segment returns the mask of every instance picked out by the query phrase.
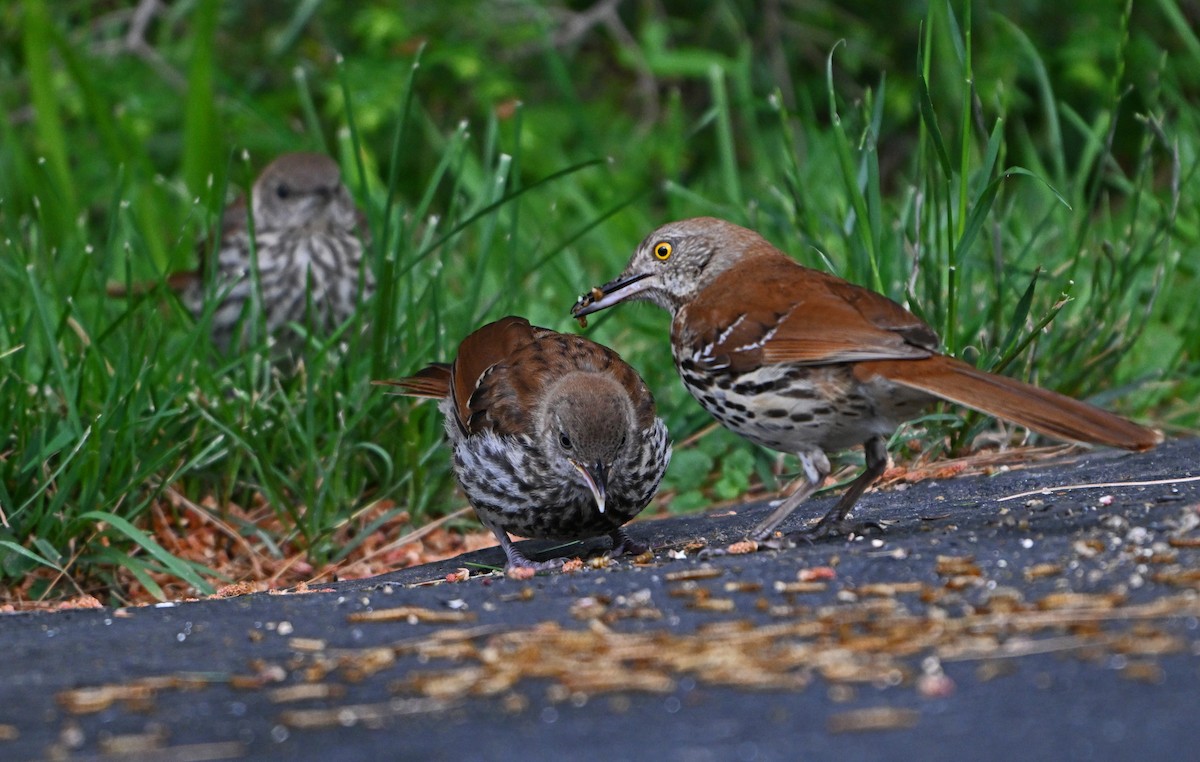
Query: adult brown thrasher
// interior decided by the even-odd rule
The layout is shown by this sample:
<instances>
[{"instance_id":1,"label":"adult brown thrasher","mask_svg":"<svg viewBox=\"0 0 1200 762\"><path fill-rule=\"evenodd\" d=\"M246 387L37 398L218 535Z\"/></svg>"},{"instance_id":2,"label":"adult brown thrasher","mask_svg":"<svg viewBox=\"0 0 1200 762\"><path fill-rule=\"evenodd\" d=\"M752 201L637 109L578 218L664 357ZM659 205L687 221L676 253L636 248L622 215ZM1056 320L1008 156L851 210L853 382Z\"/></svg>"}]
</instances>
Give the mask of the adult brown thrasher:
<instances>
[{"instance_id":1,"label":"adult brown thrasher","mask_svg":"<svg viewBox=\"0 0 1200 762\"><path fill-rule=\"evenodd\" d=\"M929 326L891 299L827 273L801 266L753 231L719 219L702 217L670 223L655 230L640 244L621 276L579 298L572 312L579 318L627 300L645 300L659 305L673 314L670 338L675 365L687 389L711 415L732 431L760 445L799 456L803 471L794 492L754 529L753 540L771 538L781 522L824 481L831 469L826 453L864 444L866 466L839 501L818 523L797 535L813 537L844 529L846 518L863 491L884 472L887 464L886 437L938 397L1021 425L1056 438L1137 450L1150 448L1162 441L1162 434L1085 403L1010 378L982 371L960 360L939 353L939 338Z\"/></svg>"}]
</instances>

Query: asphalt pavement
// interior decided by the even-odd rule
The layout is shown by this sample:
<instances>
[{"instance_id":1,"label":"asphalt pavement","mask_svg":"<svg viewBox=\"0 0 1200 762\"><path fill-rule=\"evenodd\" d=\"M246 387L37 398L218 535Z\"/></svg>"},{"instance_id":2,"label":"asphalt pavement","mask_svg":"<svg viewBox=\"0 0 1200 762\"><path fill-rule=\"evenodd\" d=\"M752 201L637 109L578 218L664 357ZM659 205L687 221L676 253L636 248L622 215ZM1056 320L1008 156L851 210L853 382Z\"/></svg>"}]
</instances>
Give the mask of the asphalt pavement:
<instances>
[{"instance_id":1,"label":"asphalt pavement","mask_svg":"<svg viewBox=\"0 0 1200 762\"><path fill-rule=\"evenodd\" d=\"M864 496L855 514L883 523L884 532L745 554L721 554L769 510L761 503L689 517L634 522L630 534L656 547L651 556L610 560L591 554L597 543L547 550L548 543L526 543L524 551L584 557L576 570L520 581L478 571L503 562L498 547L380 577L294 591L133 608L0 615L6 674L0 689L0 759L367 759L486 760L575 755L608 760L1193 759L1200 738L1200 440L1183 440L1140 454L1099 450L979 476L926 481ZM833 497L822 497L793 514L789 526L823 514Z\"/></svg>"}]
</instances>

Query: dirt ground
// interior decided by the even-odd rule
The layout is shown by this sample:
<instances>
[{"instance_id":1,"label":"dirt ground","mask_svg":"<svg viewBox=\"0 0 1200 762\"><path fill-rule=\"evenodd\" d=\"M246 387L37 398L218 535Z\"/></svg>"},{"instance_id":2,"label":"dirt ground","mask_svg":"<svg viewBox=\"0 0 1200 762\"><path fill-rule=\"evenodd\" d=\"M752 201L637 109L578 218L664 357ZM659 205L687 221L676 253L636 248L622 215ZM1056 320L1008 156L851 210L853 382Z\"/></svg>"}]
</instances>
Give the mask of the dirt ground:
<instances>
[{"instance_id":1,"label":"dirt ground","mask_svg":"<svg viewBox=\"0 0 1200 762\"><path fill-rule=\"evenodd\" d=\"M241 759L524 759L575 752L616 760L951 759L1183 759L1195 752L1200 636L1200 440L1184 440L1141 455L1101 451L981 476L931 480L865 496L856 514L885 524L883 534L806 543L793 549L731 555L714 553L739 540L768 507L758 503L695 517L634 522L630 534L656 547L649 556L611 560L592 553L602 542L545 551L547 543L527 543L524 550L582 557L569 571L521 581L478 571L503 560L497 547L379 577L294 591L133 608L0 615L8 674L0 687L0 759L116 757L163 760ZM813 501L789 525L823 514L832 497Z\"/></svg>"}]
</instances>

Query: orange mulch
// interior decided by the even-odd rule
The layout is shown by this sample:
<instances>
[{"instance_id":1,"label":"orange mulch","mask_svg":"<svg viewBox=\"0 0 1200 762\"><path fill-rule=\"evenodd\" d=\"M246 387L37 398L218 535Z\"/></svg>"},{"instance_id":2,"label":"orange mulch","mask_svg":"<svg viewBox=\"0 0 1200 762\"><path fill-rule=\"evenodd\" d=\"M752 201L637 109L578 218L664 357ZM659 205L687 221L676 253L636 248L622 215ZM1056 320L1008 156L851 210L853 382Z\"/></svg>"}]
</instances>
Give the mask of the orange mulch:
<instances>
[{"instance_id":1,"label":"orange mulch","mask_svg":"<svg viewBox=\"0 0 1200 762\"><path fill-rule=\"evenodd\" d=\"M282 557L274 554L245 527L253 526L277 542L289 534L289 529L262 500L248 508L230 504L219 510L212 498L196 504L168 489L164 500L152 508L150 531L156 541L171 554L213 570L216 574L206 579L218 591L215 598L277 589L320 589L321 583L344 579L364 578L443 559L498 544L493 534L480 526L468 507L421 527L414 527L407 511L397 511L393 501L380 501L368 507L337 533L348 544L362 528L390 512L395 513L359 543L351 553L337 564L316 569L296 544L284 544ZM150 604L159 601L135 576L123 569L116 573L116 584L107 589L100 580L74 580L42 568L32 573L19 585L0 591L0 612L39 610L55 611L89 607ZM195 591L186 583L166 574L151 574L168 600L195 599ZM48 590L36 598L33 590Z\"/></svg>"}]
</instances>

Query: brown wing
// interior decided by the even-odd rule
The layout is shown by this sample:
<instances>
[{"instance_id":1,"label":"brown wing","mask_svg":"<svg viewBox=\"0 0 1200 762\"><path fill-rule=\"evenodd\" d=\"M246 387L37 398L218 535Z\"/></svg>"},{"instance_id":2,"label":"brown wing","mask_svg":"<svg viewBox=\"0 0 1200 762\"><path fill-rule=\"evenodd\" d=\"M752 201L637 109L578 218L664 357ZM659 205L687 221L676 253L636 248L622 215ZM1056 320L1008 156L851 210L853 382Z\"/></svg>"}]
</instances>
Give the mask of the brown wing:
<instances>
[{"instance_id":1,"label":"brown wing","mask_svg":"<svg viewBox=\"0 0 1200 762\"><path fill-rule=\"evenodd\" d=\"M653 395L639 373L619 356L614 350L573 334L567 334L573 341L579 342L581 358L578 362L582 370L591 370L610 373L626 390L634 407L637 430L644 431L652 427L656 417L656 407Z\"/></svg>"},{"instance_id":2,"label":"brown wing","mask_svg":"<svg viewBox=\"0 0 1200 762\"><path fill-rule=\"evenodd\" d=\"M535 329L523 318L507 317L482 327L466 337L460 344L454 363L433 363L410 377L373 382L377 384L396 387L402 395L438 399L451 398L457 426L465 434L477 432L482 423L480 412L486 412L486 404L478 399L479 388L492 386L491 378L499 368L502 376L517 349L533 340Z\"/></svg>"},{"instance_id":3,"label":"brown wing","mask_svg":"<svg viewBox=\"0 0 1200 762\"><path fill-rule=\"evenodd\" d=\"M463 339L453 364L433 364L411 377L375 383L398 387L401 393L417 397L451 398L458 428L466 435L490 431L500 435L528 434L532 429L532 416L545 389L568 372L578 371L609 372L630 392L641 429L652 426L655 414L653 397L639 375L613 351L582 337L533 326L523 318L509 316L484 326Z\"/></svg>"},{"instance_id":4,"label":"brown wing","mask_svg":"<svg viewBox=\"0 0 1200 762\"><path fill-rule=\"evenodd\" d=\"M502 435L529 433L533 428L532 417L545 390L563 376L574 371L609 373L630 393L640 428L645 429L653 424L655 413L653 397L637 372L610 349L575 334L566 334L532 326L518 318L506 318L507 321L517 321L526 329L525 340L516 343L504 359L496 362L483 373L468 400L465 418L470 434L489 430ZM511 337L517 334L510 322L506 334Z\"/></svg>"},{"instance_id":5,"label":"brown wing","mask_svg":"<svg viewBox=\"0 0 1200 762\"><path fill-rule=\"evenodd\" d=\"M494 427L496 416L491 409L494 404L495 389L505 389L511 384L512 368L519 349L533 342L539 330L523 318L509 316L481 327L462 341L452 368L451 395L463 430L474 434ZM526 369L522 366L516 376L524 375Z\"/></svg>"},{"instance_id":6,"label":"brown wing","mask_svg":"<svg viewBox=\"0 0 1200 762\"><path fill-rule=\"evenodd\" d=\"M746 268L734 268L720 275L675 317L675 331L682 331L686 346L703 347L697 362L710 368L727 367L738 372L766 364L791 363L813 365L863 360L924 358L937 351L938 339L932 329L892 300L826 273L801 266L776 250L755 258L755 280L745 279Z\"/></svg>"},{"instance_id":7,"label":"brown wing","mask_svg":"<svg viewBox=\"0 0 1200 762\"><path fill-rule=\"evenodd\" d=\"M579 335L559 333L546 329L534 329L541 332L537 342L526 351L536 351L545 358L541 361L548 374L556 378L573 371L601 373L611 376L625 389L634 407L636 421L639 431L653 426L656 410L653 396L640 374L613 350Z\"/></svg>"}]
</instances>

